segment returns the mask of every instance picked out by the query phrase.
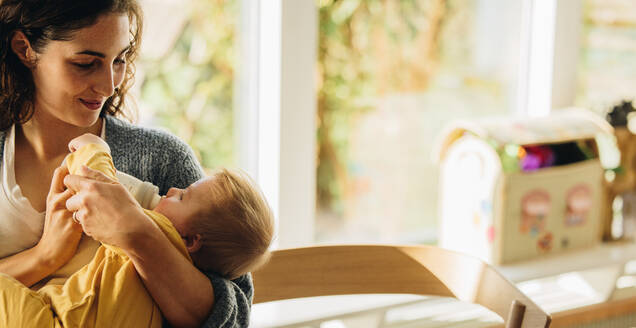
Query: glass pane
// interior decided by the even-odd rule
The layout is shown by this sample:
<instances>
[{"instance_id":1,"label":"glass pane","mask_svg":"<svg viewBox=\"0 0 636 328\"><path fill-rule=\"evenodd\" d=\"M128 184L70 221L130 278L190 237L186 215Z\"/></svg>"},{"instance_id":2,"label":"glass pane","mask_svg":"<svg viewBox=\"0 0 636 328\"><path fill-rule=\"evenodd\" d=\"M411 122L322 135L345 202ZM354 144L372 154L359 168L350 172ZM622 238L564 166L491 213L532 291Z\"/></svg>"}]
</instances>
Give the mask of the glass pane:
<instances>
[{"instance_id":1,"label":"glass pane","mask_svg":"<svg viewBox=\"0 0 636 328\"><path fill-rule=\"evenodd\" d=\"M437 227L437 170L433 152L436 139L445 124L453 120L512 112L515 101L521 15L521 2L501 0L459 0L367 1L349 0L319 1L318 112L317 229L316 242L435 242Z\"/></svg>"},{"instance_id":2,"label":"glass pane","mask_svg":"<svg viewBox=\"0 0 636 328\"><path fill-rule=\"evenodd\" d=\"M157 126L166 128L190 144L199 158L204 168L232 165L234 161L233 144L233 132L232 93L235 62L235 24L238 20L238 1L194 0L185 1L167 0L144 0L142 3L145 15L142 53L137 66L137 84L140 94L139 112L141 125Z\"/></svg>"},{"instance_id":3,"label":"glass pane","mask_svg":"<svg viewBox=\"0 0 636 328\"><path fill-rule=\"evenodd\" d=\"M612 0L586 0L584 10L584 25L581 54L579 64L579 71L576 104L603 113L624 100L634 100L634 87L636 83L636 46L636 3L632 1Z\"/></svg>"}]
</instances>

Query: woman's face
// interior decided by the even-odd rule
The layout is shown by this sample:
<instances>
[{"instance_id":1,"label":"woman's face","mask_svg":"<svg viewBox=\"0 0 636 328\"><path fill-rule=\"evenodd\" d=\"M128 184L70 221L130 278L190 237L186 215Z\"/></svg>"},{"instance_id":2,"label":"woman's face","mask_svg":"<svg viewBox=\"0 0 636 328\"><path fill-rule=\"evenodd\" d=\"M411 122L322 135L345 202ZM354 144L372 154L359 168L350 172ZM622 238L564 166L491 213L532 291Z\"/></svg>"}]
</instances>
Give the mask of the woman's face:
<instances>
[{"instance_id":1,"label":"woman's face","mask_svg":"<svg viewBox=\"0 0 636 328\"><path fill-rule=\"evenodd\" d=\"M83 127L92 126L97 120L104 102L114 93L115 88L122 83L126 68L125 55L130 45L129 22L127 15L121 14L106 14L99 17L94 25L78 30L70 41L50 41L42 51L36 55L37 62L32 69L35 87L35 107L34 118L52 119L76 126Z\"/></svg>"}]
</instances>

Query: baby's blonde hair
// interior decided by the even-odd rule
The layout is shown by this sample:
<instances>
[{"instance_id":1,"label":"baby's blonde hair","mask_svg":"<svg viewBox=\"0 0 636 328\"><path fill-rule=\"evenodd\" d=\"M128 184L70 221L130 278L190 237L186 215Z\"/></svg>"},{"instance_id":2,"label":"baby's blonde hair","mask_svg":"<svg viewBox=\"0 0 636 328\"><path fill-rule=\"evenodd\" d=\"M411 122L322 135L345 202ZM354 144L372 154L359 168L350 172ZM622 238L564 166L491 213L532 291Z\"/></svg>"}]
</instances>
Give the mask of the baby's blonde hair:
<instances>
[{"instance_id":1,"label":"baby's blonde hair","mask_svg":"<svg viewBox=\"0 0 636 328\"><path fill-rule=\"evenodd\" d=\"M208 197L210 206L206 206L193 222L193 230L202 236L202 247L191 255L196 265L205 271L213 271L229 279L233 279L253 270L266 263L270 255L268 249L274 234L274 219L273 214L263 195L246 173L225 169L220 169L213 174Z\"/></svg>"}]
</instances>

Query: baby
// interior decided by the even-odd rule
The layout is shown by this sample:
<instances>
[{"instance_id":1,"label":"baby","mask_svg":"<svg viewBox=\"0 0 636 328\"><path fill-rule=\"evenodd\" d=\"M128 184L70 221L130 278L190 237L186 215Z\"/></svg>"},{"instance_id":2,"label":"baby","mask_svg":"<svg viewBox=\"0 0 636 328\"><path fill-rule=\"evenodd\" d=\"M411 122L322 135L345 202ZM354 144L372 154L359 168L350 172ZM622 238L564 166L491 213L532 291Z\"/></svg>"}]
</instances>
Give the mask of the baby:
<instances>
[{"instance_id":1,"label":"baby","mask_svg":"<svg viewBox=\"0 0 636 328\"><path fill-rule=\"evenodd\" d=\"M160 228L177 249L201 270L215 272L229 279L239 277L265 263L269 255L268 249L273 237L273 215L262 195L249 181L247 177L229 170L224 169L194 183L185 189L171 188L153 210L144 210L145 214ZM70 277L63 285L46 285L38 291L32 291L9 276L0 274L0 326L17 327L27 322L29 326L72 327L115 327L119 326L142 327L161 327L161 317L159 309L145 289L134 268L132 262L122 250L114 246L103 244L98 249L92 261ZM112 179L116 179L115 170L108 145L97 136L86 134L72 140L68 145L72 152L65 160L71 174L77 174L82 164L99 171Z\"/></svg>"}]
</instances>

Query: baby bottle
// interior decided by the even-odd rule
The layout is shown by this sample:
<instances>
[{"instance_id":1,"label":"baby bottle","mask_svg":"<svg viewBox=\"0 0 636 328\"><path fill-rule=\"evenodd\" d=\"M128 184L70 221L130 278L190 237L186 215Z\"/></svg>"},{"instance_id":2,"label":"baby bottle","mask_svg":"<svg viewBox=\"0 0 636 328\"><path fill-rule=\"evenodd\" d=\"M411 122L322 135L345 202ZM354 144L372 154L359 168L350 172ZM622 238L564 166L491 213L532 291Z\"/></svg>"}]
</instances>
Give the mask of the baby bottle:
<instances>
[{"instance_id":1,"label":"baby bottle","mask_svg":"<svg viewBox=\"0 0 636 328\"><path fill-rule=\"evenodd\" d=\"M117 177L120 183L126 187L133 196L143 208L152 210L157 205L161 198L159 195L159 188L156 186L148 182L142 181L132 176L117 170Z\"/></svg>"}]
</instances>

